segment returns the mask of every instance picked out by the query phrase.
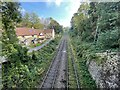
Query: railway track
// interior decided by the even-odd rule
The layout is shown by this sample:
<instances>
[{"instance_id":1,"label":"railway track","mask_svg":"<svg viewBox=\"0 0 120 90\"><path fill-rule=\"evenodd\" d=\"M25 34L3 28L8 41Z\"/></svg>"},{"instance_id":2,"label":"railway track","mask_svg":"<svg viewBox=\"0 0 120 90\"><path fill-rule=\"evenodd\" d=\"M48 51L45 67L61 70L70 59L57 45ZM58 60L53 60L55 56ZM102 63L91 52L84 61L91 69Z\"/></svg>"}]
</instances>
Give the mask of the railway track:
<instances>
[{"instance_id":1,"label":"railway track","mask_svg":"<svg viewBox=\"0 0 120 90\"><path fill-rule=\"evenodd\" d=\"M52 89L55 88L68 88L66 89L72 88L76 88L80 89L80 84L78 75L77 71L77 67L75 61L72 49L69 43L68 51L67 48L67 44L68 46L67 42L68 38L67 36L64 36L61 40L55 56L54 57L46 74L40 87L41 89L46 88Z\"/></svg>"},{"instance_id":2,"label":"railway track","mask_svg":"<svg viewBox=\"0 0 120 90\"><path fill-rule=\"evenodd\" d=\"M63 37L59 45L58 49L54 58L53 57L53 61L52 61L48 70L40 87L41 89L44 88L51 88L49 89L56 88L65 88L66 86L66 71L67 59L67 55L66 51L67 45L66 37Z\"/></svg>"},{"instance_id":3,"label":"railway track","mask_svg":"<svg viewBox=\"0 0 120 90\"><path fill-rule=\"evenodd\" d=\"M67 81L67 87L70 88L75 88L80 89L80 82L77 70L77 66L75 62L75 60L72 49L71 45L69 43L68 52L69 57L68 60L68 68L67 66L68 70L68 81L67 79L68 83Z\"/></svg>"}]
</instances>

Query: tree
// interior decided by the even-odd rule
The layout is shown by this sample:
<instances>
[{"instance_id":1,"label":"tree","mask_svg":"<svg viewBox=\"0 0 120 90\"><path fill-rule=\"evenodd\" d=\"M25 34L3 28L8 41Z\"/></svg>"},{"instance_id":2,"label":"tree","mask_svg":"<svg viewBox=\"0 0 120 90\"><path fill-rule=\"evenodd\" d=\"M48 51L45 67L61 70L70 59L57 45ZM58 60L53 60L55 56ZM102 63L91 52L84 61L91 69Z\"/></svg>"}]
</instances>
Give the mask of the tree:
<instances>
[{"instance_id":1,"label":"tree","mask_svg":"<svg viewBox=\"0 0 120 90\"><path fill-rule=\"evenodd\" d=\"M89 20L88 21L89 17L88 12L89 7L88 3L82 3L79 8L77 12L77 13L74 14L71 20L71 26L72 26L71 30L72 28L75 34L73 35L78 35L80 37L80 41L81 40L85 39L84 35L85 35L88 30L87 31L88 27L90 30L90 26L88 22Z\"/></svg>"},{"instance_id":2,"label":"tree","mask_svg":"<svg viewBox=\"0 0 120 90\"><path fill-rule=\"evenodd\" d=\"M62 26L56 21L52 18L50 18L50 25L49 23L48 28L56 30L55 31L56 34L57 32L57 34L61 32L62 32Z\"/></svg>"},{"instance_id":3,"label":"tree","mask_svg":"<svg viewBox=\"0 0 120 90\"><path fill-rule=\"evenodd\" d=\"M8 2L10 3L6 2L2 2L2 27L3 31L2 36L2 42L5 44L9 43L13 44L11 43L16 43L18 41L16 36L15 32L14 28L15 30L16 23L20 22L21 18L21 15L19 10L17 9L19 9L19 5L21 5L17 2Z\"/></svg>"},{"instance_id":4,"label":"tree","mask_svg":"<svg viewBox=\"0 0 120 90\"><path fill-rule=\"evenodd\" d=\"M12 67L11 63L9 62L13 60L11 59L10 61L10 56L12 55L16 55L13 53L17 52L15 48L14 49L14 45L18 43L18 40L15 33L15 29L16 23L20 22L21 18L21 15L19 10L17 9L21 8L18 6L21 5L17 2L2 2L2 7L1 5L2 9L2 41L1 39L2 43L2 53L4 57L5 55L8 59L9 57L8 61L2 64L2 73L3 77L2 75L3 79L3 87L7 87L5 88L9 87L7 85L7 83L10 83L6 81L10 79L8 79L9 77L7 76L11 74L9 73L8 73L10 69L10 67ZM14 59L16 59L15 57Z\"/></svg>"},{"instance_id":5,"label":"tree","mask_svg":"<svg viewBox=\"0 0 120 90\"><path fill-rule=\"evenodd\" d=\"M22 23L21 21L22 25L22 26L27 27L25 26L30 27L31 27L30 15L27 11L24 16L22 18Z\"/></svg>"},{"instance_id":6,"label":"tree","mask_svg":"<svg viewBox=\"0 0 120 90\"><path fill-rule=\"evenodd\" d=\"M31 13L30 18L31 23L32 23L31 27L37 28L41 28L38 26L41 24L40 21L39 17L34 13Z\"/></svg>"},{"instance_id":7,"label":"tree","mask_svg":"<svg viewBox=\"0 0 120 90\"><path fill-rule=\"evenodd\" d=\"M45 29L47 29L49 24L50 24L50 18L40 18L41 23L43 24Z\"/></svg>"},{"instance_id":8,"label":"tree","mask_svg":"<svg viewBox=\"0 0 120 90\"><path fill-rule=\"evenodd\" d=\"M32 28L32 27L36 29L43 29L44 27L45 26L41 23L39 18L37 14L33 12L34 13L30 13L26 12L24 16L22 18L22 22L18 24L20 25L17 26L22 27L27 27Z\"/></svg>"},{"instance_id":9,"label":"tree","mask_svg":"<svg viewBox=\"0 0 120 90\"><path fill-rule=\"evenodd\" d=\"M105 35L110 35L110 36L108 36L109 38L111 35L112 32L116 31L119 27L119 20L120 22L119 18L120 14L119 16L119 6L120 6L119 2L90 2L89 5L85 3L83 3L81 4L79 9L78 9L77 13L74 14L71 20L71 28L74 33L74 36L78 35L76 36L82 41L88 41L93 42L94 40L94 44L98 44L98 39L101 43L103 39L104 44L103 47L105 44L106 38L107 36L105 37L102 36ZM108 41L107 43L106 41L106 45L108 45L110 41L109 40L113 40L108 38ZM113 33L117 35L115 36L120 36L119 33L120 33L118 30L118 33ZM118 43L114 40L113 43L115 41L117 47L118 45ZM120 40L116 40L119 42ZM108 47L111 48L113 47ZM100 39L99 37L100 35ZM117 37L116 39L118 39ZM114 44L113 46L115 46ZM106 34L103 34L104 33Z\"/></svg>"}]
</instances>

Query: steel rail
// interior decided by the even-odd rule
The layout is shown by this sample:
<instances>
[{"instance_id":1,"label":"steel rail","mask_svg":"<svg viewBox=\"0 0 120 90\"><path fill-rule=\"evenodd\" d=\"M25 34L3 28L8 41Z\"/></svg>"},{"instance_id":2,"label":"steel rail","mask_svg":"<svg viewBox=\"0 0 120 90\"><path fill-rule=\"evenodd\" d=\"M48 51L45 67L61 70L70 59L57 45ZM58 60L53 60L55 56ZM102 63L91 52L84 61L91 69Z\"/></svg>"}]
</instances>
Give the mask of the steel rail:
<instances>
[{"instance_id":1,"label":"steel rail","mask_svg":"<svg viewBox=\"0 0 120 90\"><path fill-rule=\"evenodd\" d=\"M70 46L71 62L72 62L73 70L74 71L74 75L75 75L76 83L77 84L77 89L80 89L80 81L78 76L78 72L77 72L77 66L76 66L75 59L74 59L74 55L73 54L72 48L69 42L69 46ZM69 77L68 80L69 80ZM69 68L68 69L69 69ZM69 70L68 70L69 71Z\"/></svg>"},{"instance_id":2,"label":"steel rail","mask_svg":"<svg viewBox=\"0 0 120 90\"><path fill-rule=\"evenodd\" d=\"M56 66L58 67L55 67L56 71L55 69L55 72L54 71L52 78L53 76L53 81L51 81L52 83L51 84L51 88L55 87L54 86L54 85L57 75L59 68L60 64L59 66L60 62L59 64L60 60L56 60L58 54L58 57L61 57L61 53L62 55L61 50L63 49L64 45L64 40L60 40L62 41L59 43L59 46L55 55L52 61L46 74L44 79L43 80L42 84L41 84L40 88L44 88L44 85L46 81L49 76L48 75L52 69L54 69L53 67L52 67L55 62L56 62Z\"/></svg>"}]
</instances>

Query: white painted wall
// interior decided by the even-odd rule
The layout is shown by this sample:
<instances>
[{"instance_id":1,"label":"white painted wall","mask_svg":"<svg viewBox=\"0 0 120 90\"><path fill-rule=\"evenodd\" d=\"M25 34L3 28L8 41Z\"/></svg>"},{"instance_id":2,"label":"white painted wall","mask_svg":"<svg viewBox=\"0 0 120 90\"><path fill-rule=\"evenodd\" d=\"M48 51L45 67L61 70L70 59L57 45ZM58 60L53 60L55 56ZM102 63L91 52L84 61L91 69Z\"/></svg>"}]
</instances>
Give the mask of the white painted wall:
<instances>
[{"instance_id":1,"label":"white painted wall","mask_svg":"<svg viewBox=\"0 0 120 90\"><path fill-rule=\"evenodd\" d=\"M55 32L53 28L52 33L52 39L56 38L55 37Z\"/></svg>"}]
</instances>

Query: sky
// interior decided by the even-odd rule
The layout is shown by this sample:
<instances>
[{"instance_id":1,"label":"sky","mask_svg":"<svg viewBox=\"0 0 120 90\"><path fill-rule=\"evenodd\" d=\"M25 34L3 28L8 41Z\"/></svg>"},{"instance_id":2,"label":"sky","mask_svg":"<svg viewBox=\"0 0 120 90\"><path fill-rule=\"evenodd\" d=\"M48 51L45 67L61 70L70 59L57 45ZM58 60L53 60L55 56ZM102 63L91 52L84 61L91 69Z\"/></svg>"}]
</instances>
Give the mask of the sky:
<instances>
[{"instance_id":1,"label":"sky","mask_svg":"<svg viewBox=\"0 0 120 90\"><path fill-rule=\"evenodd\" d=\"M72 17L74 13L76 13L80 5L80 1L82 0L65 0L67 1L63 0L65 1L61 0L45 0L47 1L43 0L45 1L39 1L38 3L38 1L20 2L21 3L22 13L29 12L34 12L41 18L47 18L51 17L56 20L59 24L64 26L65 27L70 26L70 22Z\"/></svg>"}]
</instances>

